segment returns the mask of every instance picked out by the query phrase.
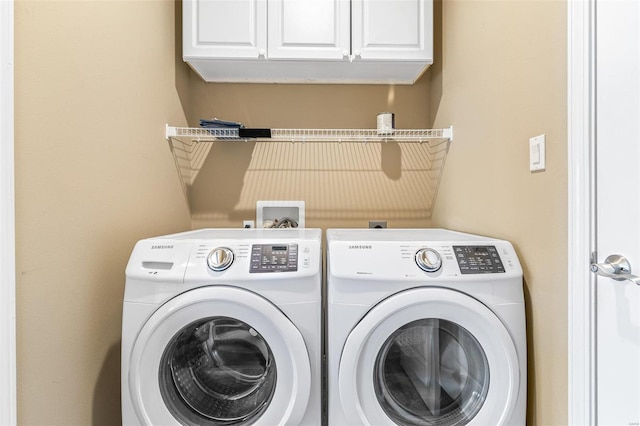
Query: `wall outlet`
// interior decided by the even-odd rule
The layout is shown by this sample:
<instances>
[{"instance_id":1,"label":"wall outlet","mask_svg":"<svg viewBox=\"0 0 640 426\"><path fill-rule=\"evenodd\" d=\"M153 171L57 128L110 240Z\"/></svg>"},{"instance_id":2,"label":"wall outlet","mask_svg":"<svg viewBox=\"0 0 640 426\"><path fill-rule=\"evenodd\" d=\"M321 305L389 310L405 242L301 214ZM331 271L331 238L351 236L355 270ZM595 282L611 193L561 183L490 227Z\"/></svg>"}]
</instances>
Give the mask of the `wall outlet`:
<instances>
[{"instance_id":1,"label":"wall outlet","mask_svg":"<svg viewBox=\"0 0 640 426\"><path fill-rule=\"evenodd\" d=\"M243 223L243 228L254 228L255 226L255 222L252 220L244 220Z\"/></svg>"},{"instance_id":2,"label":"wall outlet","mask_svg":"<svg viewBox=\"0 0 640 426\"><path fill-rule=\"evenodd\" d=\"M387 228L387 222L385 221L369 221L369 228L377 228L375 229Z\"/></svg>"}]
</instances>

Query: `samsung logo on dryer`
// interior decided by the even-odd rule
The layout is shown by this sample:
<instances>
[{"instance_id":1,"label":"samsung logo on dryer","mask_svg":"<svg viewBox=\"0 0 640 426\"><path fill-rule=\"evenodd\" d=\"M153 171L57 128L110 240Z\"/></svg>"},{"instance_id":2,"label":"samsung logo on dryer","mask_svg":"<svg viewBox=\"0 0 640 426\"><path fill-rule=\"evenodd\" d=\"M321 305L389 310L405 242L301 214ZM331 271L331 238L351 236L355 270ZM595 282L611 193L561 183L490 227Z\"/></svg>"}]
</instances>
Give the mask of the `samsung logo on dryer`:
<instances>
[{"instance_id":1,"label":"samsung logo on dryer","mask_svg":"<svg viewBox=\"0 0 640 426\"><path fill-rule=\"evenodd\" d=\"M174 245L152 245L151 249L154 250L162 250L173 249L174 247Z\"/></svg>"},{"instance_id":2,"label":"samsung logo on dryer","mask_svg":"<svg viewBox=\"0 0 640 426\"><path fill-rule=\"evenodd\" d=\"M353 244L355 245L349 245L348 247L349 249L358 250L371 250L373 246L369 245L357 245Z\"/></svg>"}]
</instances>

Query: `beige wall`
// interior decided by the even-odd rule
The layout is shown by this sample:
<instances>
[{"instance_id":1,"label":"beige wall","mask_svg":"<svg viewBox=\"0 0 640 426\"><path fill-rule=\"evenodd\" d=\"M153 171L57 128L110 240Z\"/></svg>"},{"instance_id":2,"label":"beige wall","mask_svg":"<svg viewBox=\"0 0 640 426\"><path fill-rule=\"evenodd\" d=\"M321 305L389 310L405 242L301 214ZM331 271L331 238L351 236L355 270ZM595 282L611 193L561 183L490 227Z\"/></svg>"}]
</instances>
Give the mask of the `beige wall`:
<instances>
[{"instance_id":1,"label":"beige wall","mask_svg":"<svg viewBox=\"0 0 640 426\"><path fill-rule=\"evenodd\" d=\"M564 1L436 1L436 63L414 86L268 85L203 84L180 60L179 11L173 1L16 1L16 158L19 424L116 424L119 420L119 337L124 268L134 241L144 237L200 226L239 226L243 219L253 219L256 199L306 199L308 227L366 226L368 219L388 220L391 227L440 226L509 239L515 244L525 269L530 347L530 424L566 424L566 240L566 14ZM240 121L251 127L372 128L380 111L395 111L397 128L454 127L455 132L433 216L430 203L429 172L421 165L425 147L396 145L297 145L216 144L190 192L191 222L163 132L164 123L197 125L197 118L215 117ZM528 171L528 137L547 134L547 172L532 174Z\"/></svg>"},{"instance_id":2,"label":"beige wall","mask_svg":"<svg viewBox=\"0 0 640 426\"><path fill-rule=\"evenodd\" d=\"M227 143L217 143L213 148L190 192L194 227L211 226L241 226L243 219L255 219L256 200L304 200L306 204L306 226L327 228L344 226L367 227L369 220L386 219L390 226L428 226L433 188L426 186L430 173L421 157L428 156L428 146L389 143L384 145L376 144L247 144L231 146ZM190 96L191 100L190 124L198 126L198 119L215 117L239 121L249 127L288 128L376 128L376 115L383 111L394 111L397 128L430 128L429 79L425 76L412 86L363 85L311 85L207 84L192 73Z\"/></svg>"},{"instance_id":3,"label":"beige wall","mask_svg":"<svg viewBox=\"0 0 640 426\"><path fill-rule=\"evenodd\" d=\"M18 421L20 425L117 425L120 421L120 330L125 266L134 243L141 238L190 228L190 220L164 136L164 122L185 123L177 88L174 60L174 3L170 1L15 1L16 128L16 178Z\"/></svg>"},{"instance_id":4,"label":"beige wall","mask_svg":"<svg viewBox=\"0 0 640 426\"><path fill-rule=\"evenodd\" d=\"M432 70L432 98L436 126L452 123L455 129L455 140L451 146L432 220L435 225L507 239L513 242L523 264L528 307L529 357L529 419L531 425L561 425L567 423L567 228L566 3L562 1L468 1L446 0L440 4L442 20L441 56ZM547 171L532 174L528 168L528 139L539 134L547 134Z\"/></svg>"}]
</instances>

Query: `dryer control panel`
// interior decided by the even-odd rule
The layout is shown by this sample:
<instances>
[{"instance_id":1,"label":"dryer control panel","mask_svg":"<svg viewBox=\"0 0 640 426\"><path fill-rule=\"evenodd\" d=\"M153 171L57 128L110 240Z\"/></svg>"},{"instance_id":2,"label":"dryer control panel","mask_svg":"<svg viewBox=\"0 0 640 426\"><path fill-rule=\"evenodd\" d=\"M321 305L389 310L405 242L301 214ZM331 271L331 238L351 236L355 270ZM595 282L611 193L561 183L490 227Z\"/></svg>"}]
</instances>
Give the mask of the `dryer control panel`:
<instances>
[{"instance_id":1,"label":"dryer control panel","mask_svg":"<svg viewBox=\"0 0 640 426\"><path fill-rule=\"evenodd\" d=\"M385 232L366 230L327 230L327 262L333 276L357 280L361 284L367 281L392 282L396 283L418 279L427 282L443 282L447 281L466 282L490 282L521 277L522 271L515 251L512 245L507 241L436 229L392 230Z\"/></svg>"},{"instance_id":2,"label":"dryer control panel","mask_svg":"<svg viewBox=\"0 0 640 426\"><path fill-rule=\"evenodd\" d=\"M495 246L477 245L479 246L460 246L454 245L453 248L455 258L462 274L498 273L504 273L505 269L501 259Z\"/></svg>"}]
</instances>

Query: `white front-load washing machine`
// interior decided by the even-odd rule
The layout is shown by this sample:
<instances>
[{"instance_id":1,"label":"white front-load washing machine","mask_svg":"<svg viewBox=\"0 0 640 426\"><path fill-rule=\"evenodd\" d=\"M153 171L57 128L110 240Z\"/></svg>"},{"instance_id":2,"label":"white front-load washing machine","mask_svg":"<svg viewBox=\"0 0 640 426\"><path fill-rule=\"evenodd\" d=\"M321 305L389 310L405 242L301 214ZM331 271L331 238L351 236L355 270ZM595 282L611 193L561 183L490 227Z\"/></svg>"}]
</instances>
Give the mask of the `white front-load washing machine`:
<instances>
[{"instance_id":1,"label":"white front-load washing machine","mask_svg":"<svg viewBox=\"0 0 640 426\"><path fill-rule=\"evenodd\" d=\"M327 230L327 337L328 423L332 426L355 425L525 425L526 407L526 336L522 270L512 245L504 241L439 229L378 229L342 230Z\"/></svg>"},{"instance_id":2,"label":"white front-load washing machine","mask_svg":"<svg viewBox=\"0 0 640 426\"><path fill-rule=\"evenodd\" d=\"M316 229L206 229L138 241L127 265L122 328L122 415L124 425L320 425L321 418L321 231Z\"/></svg>"}]
</instances>

